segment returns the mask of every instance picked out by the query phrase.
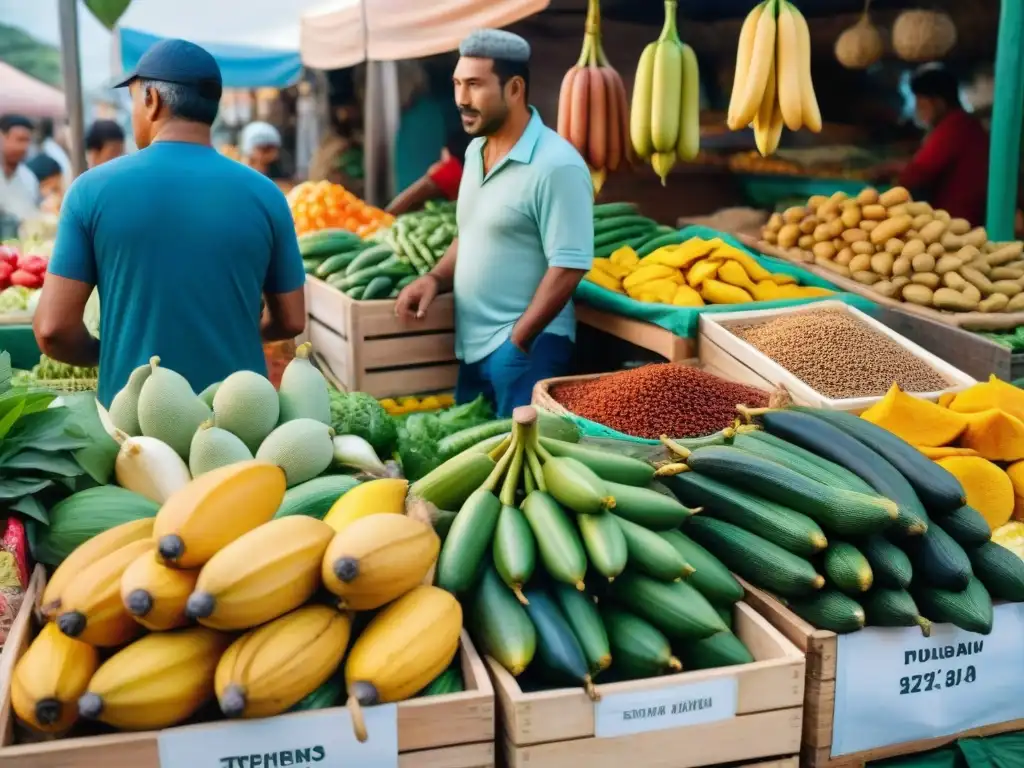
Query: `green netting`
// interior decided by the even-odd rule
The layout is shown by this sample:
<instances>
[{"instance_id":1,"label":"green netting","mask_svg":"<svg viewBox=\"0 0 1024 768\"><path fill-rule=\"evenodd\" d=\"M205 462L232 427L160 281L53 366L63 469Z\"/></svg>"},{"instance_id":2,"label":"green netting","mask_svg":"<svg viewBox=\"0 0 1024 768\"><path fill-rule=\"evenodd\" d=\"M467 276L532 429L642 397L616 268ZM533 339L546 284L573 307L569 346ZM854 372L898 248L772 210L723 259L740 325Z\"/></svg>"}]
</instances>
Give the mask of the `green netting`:
<instances>
[{"instance_id":1,"label":"green netting","mask_svg":"<svg viewBox=\"0 0 1024 768\"><path fill-rule=\"evenodd\" d=\"M842 301L870 314L881 312L878 304L858 295L842 292L833 284L793 264L766 256L751 250L730 235L702 226L684 227L681 232L688 237L699 237L705 239L719 238L751 255L768 270L794 276L803 285L826 288L837 291L836 295L814 299L798 299L748 303L741 305L717 305L695 308L643 302L601 287L587 280L582 281L575 294L575 301L606 311L657 325L683 338L696 338L701 314L769 309L799 306L824 300L837 300Z\"/></svg>"}]
</instances>

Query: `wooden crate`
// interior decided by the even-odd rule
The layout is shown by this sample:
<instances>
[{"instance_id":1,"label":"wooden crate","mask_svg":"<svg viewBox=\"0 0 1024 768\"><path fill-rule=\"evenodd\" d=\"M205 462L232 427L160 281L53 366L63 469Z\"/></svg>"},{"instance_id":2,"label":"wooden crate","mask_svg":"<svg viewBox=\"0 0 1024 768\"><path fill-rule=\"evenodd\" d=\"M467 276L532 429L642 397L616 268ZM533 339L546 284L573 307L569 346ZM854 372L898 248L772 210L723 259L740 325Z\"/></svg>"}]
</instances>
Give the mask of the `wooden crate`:
<instances>
[{"instance_id":1,"label":"wooden crate","mask_svg":"<svg viewBox=\"0 0 1024 768\"><path fill-rule=\"evenodd\" d=\"M754 310L701 315L698 351L701 363L706 369L736 381L761 388L784 387L798 404L861 413L884 396L832 399L818 392L759 350L730 331L730 326L826 309L838 310L849 314L868 327L890 338L933 369L948 385L941 390L916 395L935 402L945 392L959 391L976 383L973 378L854 307L839 301L824 301L800 306L767 310Z\"/></svg>"},{"instance_id":2,"label":"wooden crate","mask_svg":"<svg viewBox=\"0 0 1024 768\"><path fill-rule=\"evenodd\" d=\"M320 361L326 364L333 378L347 391L362 391L379 398L449 390L455 385L458 368L454 345L454 301L451 294L440 295L434 301L426 317L420 320L405 321L394 315L395 300L355 301L323 281L309 277L305 288L308 317L307 337Z\"/></svg>"},{"instance_id":3,"label":"wooden crate","mask_svg":"<svg viewBox=\"0 0 1024 768\"><path fill-rule=\"evenodd\" d=\"M800 742L805 664L803 655L752 608L740 602L734 613L734 629L757 660L751 664L719 669L688 672L646 680L597 685L600 694L653 692L681 685L735 678L737 685L737 715L732 718L685 727L606 738L595 737L595 705L581 689L564 689L524 694L516 679L492 659L486 658L495 685L500 719L500 746L507 768L563 768L569 765L585 765L589 768L621 768L632 764L646 768L688 768L729 763L758 766L769 757L768 765L791 766Z\"/></svg>"},{"instance_id":4,"label":"wooden crate","mask_svg":"<svg viewBox=\"0 0 1024 768\"><path fill-rule=\"evenodd\" d=\"M653 352L670 362L682 362L695 356L696 348L696 339L680 337L668 330L654 324L619 315L582 304L576 304L575 309L577 323L591 327L634 345Z\"/></svg>"},{"instance_id":5,"label":"wooden crate","mask_svg":"<svg viewBox=\"0 0 1024 768\"><path fill-rule=\"evenodd\" d=\"M867 762L932 750L961 738L994 735L1000 733L1024 730L1024 718L934 738L907 742L844 755L833 758L831 753L836 687L836 675L838 651L837 635L829 631L817 629L794 614L768 594L744 582L746 601L797 647L806 654L806 684L804 688L803 727L801 750L801 765L807 768L861 768Z\"/></svg>"},{"instance_id":6,"label":"wooden crate","mask_svg":"<svg viewBox=\"0 0 1024 768\"><path fill-rule=\"evenodd\" d=\"M411 700L397 704L399 768L488 768L494 766L494 691L483 662L464 631L460 648L460 662L466 688L464 692ZM0 659L0 766L13 768L161 768L158 749L159 731L68 738L36 743L16 744L10 685L11 674L14 666L38 629L36 606L45 586L45 575L40 565L34 573L21 610L9 634ZM219 728L219 722L181 727L175 730ZM287 716L296 719L314 715L318 712L307 712Z\"/></svg>"}]
</instances>

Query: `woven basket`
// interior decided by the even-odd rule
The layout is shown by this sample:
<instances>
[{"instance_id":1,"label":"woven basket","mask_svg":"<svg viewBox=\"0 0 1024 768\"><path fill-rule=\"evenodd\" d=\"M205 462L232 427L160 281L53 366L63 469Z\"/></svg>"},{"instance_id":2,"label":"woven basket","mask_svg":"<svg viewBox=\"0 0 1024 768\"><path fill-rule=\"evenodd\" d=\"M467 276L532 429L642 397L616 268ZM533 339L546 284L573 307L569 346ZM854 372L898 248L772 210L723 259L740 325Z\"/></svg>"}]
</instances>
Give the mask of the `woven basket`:
<instances>
[{"instance_id":1,"label":"woven basket","mask_svg":"<svg viewBox=\"0 0 1024 768\"><path fill-rule=\"evenodd\" d=\"M96 391L98 388L98 379L61 379L59 380L37 380L33 382L32 386L50 390L55 392L70 393L90 391Z\"/></svg>"},{"instance_id":2,"label":"woven basket","mask_svg":"<svg viewBox=\"0 0 1024 768\"><path fill-rule=\"evenodd\" d=\"M532 404L543 409L552 414L560 416L574 415L554 399L550 393L550 389L561 384L592 380L608 374L601 373L558 377L538 381L533 390L532 397Z\"/></svg>"}]
</instances>

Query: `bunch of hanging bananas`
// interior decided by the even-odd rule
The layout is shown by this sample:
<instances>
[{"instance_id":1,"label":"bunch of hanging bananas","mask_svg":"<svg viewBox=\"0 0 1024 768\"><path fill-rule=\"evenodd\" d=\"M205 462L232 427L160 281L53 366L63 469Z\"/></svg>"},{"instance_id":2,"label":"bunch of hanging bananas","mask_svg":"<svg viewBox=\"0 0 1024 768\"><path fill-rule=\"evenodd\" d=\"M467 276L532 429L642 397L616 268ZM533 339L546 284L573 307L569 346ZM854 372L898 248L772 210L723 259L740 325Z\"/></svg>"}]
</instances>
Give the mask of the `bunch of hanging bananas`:
<instances>
[{"instance_id":1,"label":"bunch of hanging bananas","mask_svg":"<svg viewBox=\"0 0 1024 768\"><path fill-rule=\"evenodd\" d=\"M603 50L600 31L600 13L598 0L589 0L584 44L578 62L566 72L560 88L557 125L558 133L573 144L590 166L596 192L600 191L607 174L629 164L629 129L626 90L619 74L610 64Z\"/></svg>"},{"instance_id":2,"label":"bunch of hanging bananas","mask_svg":"<svg viewBox=\"0 0 1024 768\"><path fill-rule=\"evenodd\" d=\"M639 157L649 161L664 185L667 175L677 160L692 161L699 152L700 126L700 82L697 58L692 48L679 40L676 23L677 0L666 0L664 25L658 40L646 46L638 62L631 105L630 130L633 148Z\"/></svg>"},{"instance_id":3,"label":"bunch of hanging bananas","mask_svg":"<svg viewBox=\"0 0 1024 768\"><path fill-rule=\"evenodd\" d=\"M763 0L747 16L741 30L737 51L736 68L727 121L730 130L741 130L752 124L758 150L764 157L773 154L778 148L783 126L795 131L805 127L814 133L821 132L822 122L810 72L811 57L810 38L807 23L800 11L787 0Z\"/></svg>"}]
</instances>

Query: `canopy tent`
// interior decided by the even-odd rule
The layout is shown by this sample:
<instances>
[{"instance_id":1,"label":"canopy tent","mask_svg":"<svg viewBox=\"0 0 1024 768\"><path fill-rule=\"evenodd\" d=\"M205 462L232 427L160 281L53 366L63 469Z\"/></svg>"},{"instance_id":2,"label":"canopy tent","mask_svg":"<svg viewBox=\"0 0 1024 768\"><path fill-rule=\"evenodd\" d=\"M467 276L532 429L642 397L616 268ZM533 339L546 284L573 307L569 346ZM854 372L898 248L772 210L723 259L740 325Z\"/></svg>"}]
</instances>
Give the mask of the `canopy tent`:
<instances>
[{"instance_id":1,"label":"canopy tent","mask_svg":"<svg viewBox=\"0 0 1024 768\"><path fill-rule=\"evenodd\" d=\"M42 117L61 118L66 114L65 97L62 91L30 76L0 60L0 82L3 86L0 90L0 114L11 113L24 115L30 117Z\"/></svg>"},{"instance_id":2,"label":"canopy tent","mask_svg":"<svg viewBox=\"0 0 1024 768\"><path fill-rule=\"evenodd\" d=\"M366 59L374 61L394 61L428 56L456 49L460 40L473 29L503 27L544 10L551 0L434 0L428 3L417 0L365 0L361 7L348 2L306 13L301 20L300 47L303 62L308 66L320 69L333 69L350 66Z\"/></svg>"}]
</instances>

